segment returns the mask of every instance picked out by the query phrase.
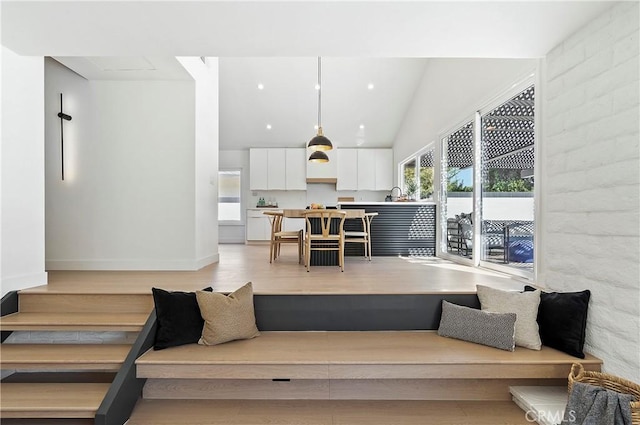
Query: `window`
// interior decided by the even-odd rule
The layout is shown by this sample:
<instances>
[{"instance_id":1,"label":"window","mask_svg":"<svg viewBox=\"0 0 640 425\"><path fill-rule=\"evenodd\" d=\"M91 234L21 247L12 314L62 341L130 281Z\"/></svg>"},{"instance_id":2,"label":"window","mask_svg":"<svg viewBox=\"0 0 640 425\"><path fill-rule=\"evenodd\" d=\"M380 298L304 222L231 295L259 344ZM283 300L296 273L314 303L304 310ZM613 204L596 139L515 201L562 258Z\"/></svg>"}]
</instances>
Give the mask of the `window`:
<instances>
[{"instance_id":1,"label":"window","mask_svg":"<svg viewBox=\"0 0 640 425\"><path fill-rule=\"evenodd\" d=\"M241 170L226 170L224 171L219 171L218 188L218 221L242 221L241 206Z\"/></svg>"},{"instance_id":2,"label":"window","mask_svg":"<svg viewBox=\"0 0 640 425\"><path fill-rule=\"evenodd\" d=\"M424 200L432 199L434 191L434 162L433 160L435 151L435 147L432 146L420 156L419 165L420 163L419 174L419 184L418 188L419 192L417 199Z\"/></svg>"}]
</instances>

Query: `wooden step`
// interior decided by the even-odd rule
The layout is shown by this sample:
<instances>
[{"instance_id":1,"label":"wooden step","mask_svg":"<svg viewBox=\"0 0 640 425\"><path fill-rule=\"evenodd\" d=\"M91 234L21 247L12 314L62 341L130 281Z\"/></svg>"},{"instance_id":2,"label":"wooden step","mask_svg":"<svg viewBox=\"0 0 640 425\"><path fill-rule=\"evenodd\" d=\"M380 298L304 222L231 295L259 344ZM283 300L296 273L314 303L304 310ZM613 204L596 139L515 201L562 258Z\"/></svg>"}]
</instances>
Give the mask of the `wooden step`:
<instances>
[{"instance_id":1,"label":"wooden step","mask_svg":"<svg viewBox=\"0 0 640 425\"><path fill-rule=\"evenodd\" d=\"M508 401L512 399L508 389L513 386L567 385L566 378L557 380L537 379L399 379L328 379L324 380L306 379L279 380L257 379L147 379L143 392L144 399L193 399L226 400L236 399L289 400L295 399L322 400L466 400Z\"/></svg>"},{"instance_id":2,"label":"wooden step","mask_svg":"<svg viewBox=\"0 0 640 425\"><path fill-rule=\"evenodd\" d=\"M119 370L131 348L131 345L101 344L2 344L0 348L1 352L0 364L3 369L30 369L53 370L67 369L76 370L94 370L115 371Z\"/></svg>"},{"instance_id":3,"label":"wooden step","mask_svg":"<svg viewBox=\"0 0 640 425\"><path fill-rule=\"evenodd\" d=\"M5 418L90 418L94 417L110 385L103 383L2 383L2 403L0 407L0 417Z\"/></svg>"},{"instance_id":4,"label":"wooden step","mask_svg":"<svg viewBox=\"0 0 640 425\"><path fill-rule=\"evenodd\" d=\"M36 330L49 331L74 330L115 331L132 331L136 332L141 330L149 314L141 313L56 313L18 312L0 318L0 330L5 331L14 331L19 330L32 331Z\"/></svg>"},{"instance_id":5,"label":"wooden step","mask_svg":"<svg viewBox=\"0 0 640 425\"><path fill-rule=\"evenodd\" d=\"M433 331L370 332L264 332L257 338L209 347L192 344L156 351L150 350L136 361L138 377L147 378L214 379L276 379L280 378L299 379L566 379L572 364L577 358L547 347L539 351L517 347L514 353L454 339L441 337ZM602 361L589 355L580 362L589 370L599 370Z\"/></svg>"},{"instance_id":6,"label":"wooden step","mask_svg":"<svg viewBox=\"0 0 640 425\"><path fill-rule=\"evenodd\" d=\"M388 425L392 424L413 425L440 425L447 424L470 425L530 425L521 409L511 402L399 401L329 401L307 400L227 400L219 402L213 402L209 400L140 400L126 425L161 425L168 424L195 425L218 424L248 425L265 424L294 425L304 424L309 425Z\"/></svg>"},{"instance_id":7,"label":"wooden step","mask_svg":"<svg viewBox=\"0 0 640 425\"><path fill-rule=\"evenodd\" d=\"M107 294L85 293L59 293L50 291L42 292L21 291L19 295L19 312L34 312L53 313L57 312L76 313L143 313L148 315L154 307L151 291L147 294Z\"/></svg>"}]
</instances>

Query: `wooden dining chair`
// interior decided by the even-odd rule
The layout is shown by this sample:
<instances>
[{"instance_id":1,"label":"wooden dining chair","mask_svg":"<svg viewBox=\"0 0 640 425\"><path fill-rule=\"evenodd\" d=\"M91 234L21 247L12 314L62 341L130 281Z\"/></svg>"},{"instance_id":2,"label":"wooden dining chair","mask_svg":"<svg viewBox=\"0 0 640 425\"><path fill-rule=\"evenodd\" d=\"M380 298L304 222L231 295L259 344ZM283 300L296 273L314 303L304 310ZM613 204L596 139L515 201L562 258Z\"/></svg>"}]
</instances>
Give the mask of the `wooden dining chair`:
<instances>
[{"instance_id":1,"label":"wooden dining chair","mask_svg":"<svg viewBox=\"0 0 640 425\"><path fill-rule=\"evenodd\" d=\"M267 215L270 221L271 226L270 247L270 255L269 259L271 264L280 254L280 248L282 243L296 243L298 246L298 262L301 263L303 258L303 231L302 229L295 231L282 231L282 225L284 217L283 212L271 211L266 211L262 213Z\"/></svg>"},{"instance_id":2,"label":"wooden dining chair","mask_svg":"<svg viewBox=\"0 0 640 425\"><path fill-rule=\"evenodd\" d=\"M305 248L304 252L305 256L305 263L308 273L310 269L311 251L338 251L338 264L342 272L344 271L344 221L347 214L345 211L335 210L310 210L302 213L306 221Z\"/></svg>"},{"instance_id":3,"label":"wooden dining chair","mask_svg":"<svg viewBox=\"0 0 640 425\"><path fill-rule=\"evenodd\" d=\"M363 231L344 231L344 243L358 243L363 244L364 248L364 257L371 261L371 221L379 214L376 212L371 212L363 214L361 218Z\"/></svg>"}]
</instances>

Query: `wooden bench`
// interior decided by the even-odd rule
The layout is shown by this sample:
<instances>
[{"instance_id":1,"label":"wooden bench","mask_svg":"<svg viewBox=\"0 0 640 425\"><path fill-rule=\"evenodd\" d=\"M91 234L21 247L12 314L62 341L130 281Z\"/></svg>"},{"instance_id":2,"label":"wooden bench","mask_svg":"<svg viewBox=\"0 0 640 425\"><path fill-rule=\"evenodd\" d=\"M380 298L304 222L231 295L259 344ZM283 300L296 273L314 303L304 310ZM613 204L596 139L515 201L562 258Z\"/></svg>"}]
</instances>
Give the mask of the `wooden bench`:
<instances>
[{"instance_id":1,"label":"wooden bench","mask_svg":"<svg viewBox=\"0 0 640 425\"><path fill-rule=\"evenodd\" d=\"M510 400L509 385L565 385L572 363L579 361L589 370L599 370L602 361L590 355L581 360L547 347L538 352L518 347L511 352L439 336L434 331L356 332L319 332L264 332L258 338L210 347L193 344L156 351L150 350L137 360L137 377L148 378L144 392L144 399L241 399L412 400Z\"/></svg>"}]
</instances>

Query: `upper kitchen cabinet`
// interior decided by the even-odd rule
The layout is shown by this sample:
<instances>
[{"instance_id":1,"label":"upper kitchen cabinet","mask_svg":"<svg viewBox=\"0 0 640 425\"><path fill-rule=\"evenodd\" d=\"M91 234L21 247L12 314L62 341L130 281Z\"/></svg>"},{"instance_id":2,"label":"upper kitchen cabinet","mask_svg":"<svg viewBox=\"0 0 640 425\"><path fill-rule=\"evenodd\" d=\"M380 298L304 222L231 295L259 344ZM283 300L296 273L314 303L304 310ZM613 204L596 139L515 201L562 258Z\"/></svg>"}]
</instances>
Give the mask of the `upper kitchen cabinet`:
<instances>
[{"instance_id":1,"label":"upper kitchen cabinet","mask_svg":"<svg viewBox=\"0 0 640 425\"><path fill-rule=\"evenodd\" d=\"M310 150L306 152L307 156L305 160L306 164L306 173L307 183L336 183L338 171L337 156L336 149L323 152L329 157L329 162L319 163L308 161L308 157L311 153Z\"/></svg>"},{"instance_id":2,"label":"upper kitchen cabinet","mask_svg":"<svg viewBox=\"0 0 640 425\"><path fill-rule=\"evenodd\" d=\"M306 149L302 148L259 148L257 149L250 149L250 190L306 190Z\"/></svg>"},{"instance_id":3,"label":"upper kitchen cabinet","mask_svg":"<svg viewBox=\"0 0 640 425\"><path fill-rule=\"evenodd\" d=\"M358 149L352 149L346 148L337 150L337 161L338 169L336 189L339 190L358 190L358 169L357 165L358 161Z\"/></svg>"},{"instance_id":4,"label":"upper kitchen cabinet","mask_svg":"<svg viewBox=\"0 0 640 425\"><path fill-rule=\"evenodd\" d=\"M250 190L269 190L268 181L268 149L250 149Z\"/></svg>"},{"instance_id":5,"label":"upper kitchen cabinet","mask_svg":"<svg viewBox=\"0 0 640 425\"><path fill-rule=\"evenodd\" d=\"M394 169L393 162L393 149L375 149L375 190L389 190L393 185L393 173Z\"/></svg>"},{"instance_id":6,"label":"upper kitchen cabinet","mask_svg":"<svg viewBox=\"0 0 640 425\"><path fill-rule=\"evenodd\" d=\"M286 148L286 190L306 190L306 176L307 164L306 148Z\"/></svg>"},{"instance_id":7,"label":"upper kitchen cabinet","mask_svg":"<svg viewBox=\"0 0 640 425\"><path fill-rule=\"evenodd\" d=\"M390 149L338 149L338 173L337 190L368 190L372 191L381 190L389 190L393 185L393 151Z\"/></svg>"}]
</instances>

